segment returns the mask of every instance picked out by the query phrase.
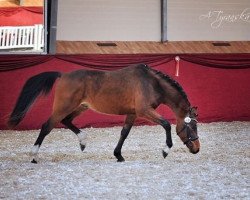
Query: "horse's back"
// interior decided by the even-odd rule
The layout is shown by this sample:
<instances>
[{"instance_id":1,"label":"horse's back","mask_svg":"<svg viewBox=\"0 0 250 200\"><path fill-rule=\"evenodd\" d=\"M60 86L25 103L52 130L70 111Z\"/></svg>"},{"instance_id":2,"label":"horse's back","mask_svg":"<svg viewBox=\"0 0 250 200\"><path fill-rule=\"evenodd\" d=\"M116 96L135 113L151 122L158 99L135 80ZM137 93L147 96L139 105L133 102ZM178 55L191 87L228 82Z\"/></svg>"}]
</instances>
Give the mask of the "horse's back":
<instances>
[{"instance_id":1,"label":"horse's back","mask_svg":"<svg viewBox=\"0 0 250 200\"><path fill-rule=\"evenodd\" d=\"M88 78L95 79L100 79L104 77L104 76L108 76L108 78L120 79L124 79L124 77L131 77L135 78L136 77L141 76L144 74L146 74L149 68L147 65L143 64L134 64L136 65L131 65L127 67L121 69L110 71L89 70L82 69L73 71L72 72L64 73L62 77L64 79L69 79L70 81L75 80L82 80Z\"/></svg>"}]
</instances>

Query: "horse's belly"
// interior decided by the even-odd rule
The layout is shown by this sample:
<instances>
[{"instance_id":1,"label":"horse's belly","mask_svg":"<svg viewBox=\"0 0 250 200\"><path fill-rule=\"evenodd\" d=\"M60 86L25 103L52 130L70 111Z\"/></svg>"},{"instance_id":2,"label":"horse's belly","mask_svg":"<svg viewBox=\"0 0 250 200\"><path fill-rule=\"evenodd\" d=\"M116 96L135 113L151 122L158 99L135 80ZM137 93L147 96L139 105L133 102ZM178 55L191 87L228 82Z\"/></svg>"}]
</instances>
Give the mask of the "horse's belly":
<instances>
[{"instance_id":1,"label":"horse's belly","mask_svg":"<svg viewBox=\"0 0 250 200\"><path fill-rule=\"evenodd\" d=\"M113 100L115 99L109 99L101 100L100 99L93 101L88 101L83 103L85 104L92 110L103 113L108 114L124 115L129 114L135 114L135 108L132 102L116 101Z\"/></svg>"}]
</instances>

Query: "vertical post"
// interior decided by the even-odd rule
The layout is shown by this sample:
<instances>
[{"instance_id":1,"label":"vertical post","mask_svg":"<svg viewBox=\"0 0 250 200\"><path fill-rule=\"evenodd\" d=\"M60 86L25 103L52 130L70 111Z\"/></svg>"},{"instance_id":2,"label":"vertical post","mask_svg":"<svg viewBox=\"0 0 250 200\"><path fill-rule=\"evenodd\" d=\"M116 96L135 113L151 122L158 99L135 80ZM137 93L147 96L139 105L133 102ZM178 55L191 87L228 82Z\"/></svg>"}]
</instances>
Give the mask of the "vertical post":
<instances>
[{"instance_id":1,"label":"vertical post","mask_svg":"<svg viewBox=\"0 0 250 200\"><path fill-rule=\"evenodd\" d=\"M17 37L17 45L19 46L21 43L21 29L19 27Z\"/></svg>"},{"instance_id":2,"label":"vertical post","mask_svg":"<svg viewBox=\"0 0 250 200\"><path fill-rule=\"evenodd\" d=\"M14 46L16 47L18 43L17 44L18 40L18 30L19 29L15 28L14 35Z\"/></svg>"},{"instance_id":3,"label":"vertical post","mask_svg":"<svg viewBox=\"0 0 250 200\"><path fill-rule=\"evenodd\" d=\"M38 43L37 50L39 50L40 52L42 45L43 47L43 27L40 23L38 26L38 31L39 29L38 34Z\"/></svg>"},{"instance_id":4,"label":"vertical post","mask_svg":"<svg viewBox=\"0 0 250 200\"><path fill-rule=\"evenodd\" d=\"M6 45L5 43L6 39L6 29L7 28L3 29L3 38L2 43L5 48Z\"/></svg>"},{"instance_id":5,"label":"vertical post","mask_svg":"<svg viewBox=\"0 0 250 200\"><path fill-rule=\"evenodd\" d=\"M29 31L27 27L24 29L24 46L25 48L28 44L28 39Z\"/></svg>"},{"instance_id":6,"label":"vertical post","mask_svg":"<svg viewBox=\"0 0 250 200\"><path fill-rule=\"evenodd\" d=\"M38 40L38 32L39 32L38 28L39 28L37 24L34 26L34 48L33 46L34 50L37 50Z\"/></svg>"},{"instance_id":7,"label":"vertical post","mask_svg":"<svg viewBox=\"0 0 250 200\"><path fill-rule=\"evenodd\" d=\"M33 45L34 35L34 29L35 28L31 27L30 32L30 45L32 46Z\"/></svg>"},{"instance_id":8,"label":"vertical post","mask_svg":"<svg viewBox=\"0 0 250 200\"><path fill-rule=\"evenodd\" d=\"M11 30L7 29L7 32L6 37L7 35L6 40L6 47L9 47L10 45L10 31Z\"/></svg>"},{"instance_id":9,"label":"vertical post","mask_svg":"<svg viewBox=\"0 0 250 200\"><path fill-rule=\"evenodd\" d=\"M12 28L11 30L10 37L10 45L13 49L15 36L14 34L14 30L16 29Z\"/></svg>"},{"instance_id":10,"label":"vertical post","mask_svg":"<svg viewBox=\"0 0 250 200\"><path fill-rule=\"evenodd\" d=\"M56 40L57 22L57 16L58 4L58 0L55 0L51 1L47 0L47 14L46 18L47 36L47 52L50 54L55 54L56 52Z\"/></svg>"},{"instance_id":11,"label":"vertical post","mask_svg":"<svg viewBox=\"0 0 250 200\"><path fill-rule=\"evenodd\" d=\"M167 41L167 0L161 0L161 42L163 42Z\"/></svg>"},{"instance_id":12,"label":"vertical post","mask_svg":"<svg viewBox=\"0 0 250 200\"><path fill-rule=\"evenodd\" d=\"M25 28L22 27L21 30L22 31L21 38L22 39L21 42L22 40L21 44L22 48L25 44Z\"/></svg>"}]
</instances>

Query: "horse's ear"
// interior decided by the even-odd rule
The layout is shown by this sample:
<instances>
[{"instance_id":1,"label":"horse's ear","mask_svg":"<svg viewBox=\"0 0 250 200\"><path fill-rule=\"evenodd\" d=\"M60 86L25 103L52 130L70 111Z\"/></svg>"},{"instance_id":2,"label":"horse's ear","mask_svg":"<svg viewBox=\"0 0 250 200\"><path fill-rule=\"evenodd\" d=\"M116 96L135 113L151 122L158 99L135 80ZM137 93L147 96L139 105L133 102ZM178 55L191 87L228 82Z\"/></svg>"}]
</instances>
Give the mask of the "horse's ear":
<instances>
[{"instance_id":1,"label":"horse's ear","mask_svg":"<svg viewBox=\"0 0 250 200\"><path fill-rule=\"evenodd\" d=\"M192 107L191 107L190 111L192 112L196 112L198 109L198 107L196 106Z\"/></svg>"},{"instance_id":2,"label":"horse's ear","mask_svg":"<svg viewBox=\"0 0 250 200\"><path fill-rule=\"evenodd\" d=\"M195 106L192 108L196 111L199 109L197 108L199 107Z\"/></svg>"},{"instance_id":3,"label":"horse's ear","mask_svg":"<svg viewBox=\"0 0 250 200\"><path fill-rule=\"evenodd\" d=\"M198 108L199 107L195 106L191 108L191 115L194 115L196 118L198 115Z\"/></svg>"}]
</instances>

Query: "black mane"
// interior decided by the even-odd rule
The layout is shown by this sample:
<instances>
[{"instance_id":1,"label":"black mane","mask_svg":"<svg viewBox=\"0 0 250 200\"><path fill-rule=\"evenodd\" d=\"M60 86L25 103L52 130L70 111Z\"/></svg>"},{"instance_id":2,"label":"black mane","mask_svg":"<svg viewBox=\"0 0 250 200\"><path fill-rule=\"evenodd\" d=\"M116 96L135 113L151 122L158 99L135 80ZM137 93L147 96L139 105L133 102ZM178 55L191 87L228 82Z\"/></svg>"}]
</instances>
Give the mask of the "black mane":
<instances>
[{"instance_id":1,"label":"black mane","mask_svg":"<svg viewBox=\"0 0 250 200\"><path fill-rule=\"evenodd\" d=\"M150 71L154 72L157 75L162 79L167 82L179 92L180 94L188 103L190 106L190 103L188 99L187 95L180 84L169 76L170 75L165 74L160 71L153 69L149 67L148 67Z\"/></svg>"}]
</instances>

